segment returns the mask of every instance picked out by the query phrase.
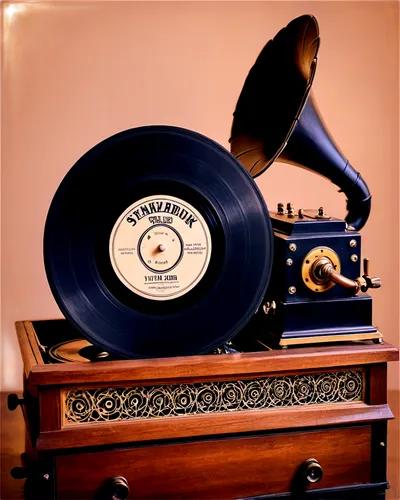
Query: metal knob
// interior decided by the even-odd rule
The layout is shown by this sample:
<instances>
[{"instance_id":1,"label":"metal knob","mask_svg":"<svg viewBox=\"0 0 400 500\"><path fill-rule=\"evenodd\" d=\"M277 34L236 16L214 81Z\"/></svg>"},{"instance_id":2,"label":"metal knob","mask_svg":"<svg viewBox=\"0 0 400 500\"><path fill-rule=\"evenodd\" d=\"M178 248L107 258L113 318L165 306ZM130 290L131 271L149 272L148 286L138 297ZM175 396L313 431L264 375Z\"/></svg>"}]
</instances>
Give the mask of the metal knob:
<instances>
[{"instance_id":1,"label":"metal knob","mask_svg":"<svg viewBox=\"0 0 400 500\"><path fill-rule=\"evenodd\" d=\"M319 207L317 215L316 214L315 219L324 219L329 220L330 218L331 217L327 215L324 210L324 207Z\"/></svg>"},{"instance_id":2,"label":"metal knob","mask_svg":"<svg viewBox=\"0 0 400 500\"><path fill-rule=\"evenodd\" d=\"M318 482L322 480L323 474L323 470L317 459L309 458L303 463L302 468L302 474L304 479L306 483L313 484Z\"/></svg>"},{"instance_id":3,"label":"metal knob","mask_svg":"<svg viewBox=\"0 0 400 500\"><path fill-rule=\"evenodd\" d=\"M288 217L290 218L294 218L295 216L295 211L293 203L289 203L291 202L287 203L287 209Z\"/></svg>"},{"instance_id":4,"label":"metal knob","mask_svg":"<svg viewBox=\"0 0 400 500\"><path fill-rule=\"evenodd\" d=\"M7 406L10 411L14 411L20 404L22 406L25 402L23 398L19 398L17 394L9 394L7 398Z\"/></svg>"},{"instance_id":5,"label":"metal knob","mask_svg":"<svg viewBox=\"0 0 400 500\"><path fill-rule=\"evenodd\" d=\"M108 493L104 498L108 498L110 500L124 500L128 498L129 491L129 487L128 482L124 477L118 476L120 477L115 477L111 478L106 481L104 490Z\"/></svg>"},{"instance_id":6,"label":"metal knob","mask_svg":"<svg viewBox=\"0 0 400 500\"><path fill-rule=\"evenodd\" d=\"M282 203L278 203L277 208L277 215L284 215L284 204Z\"/></svg>"}]
</instances>

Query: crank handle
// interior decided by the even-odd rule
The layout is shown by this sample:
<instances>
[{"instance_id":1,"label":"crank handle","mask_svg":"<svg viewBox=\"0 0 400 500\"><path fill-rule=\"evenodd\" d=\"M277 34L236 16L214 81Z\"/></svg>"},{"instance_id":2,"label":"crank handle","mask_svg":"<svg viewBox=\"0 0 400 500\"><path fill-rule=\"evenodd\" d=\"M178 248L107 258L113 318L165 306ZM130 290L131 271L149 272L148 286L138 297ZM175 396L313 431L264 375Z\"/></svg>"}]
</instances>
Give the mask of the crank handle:
<instances>
[{"instance_id":1,"label":"crank handle","mask_svg":"<svg viewBox=\"0 0 400 500\"><path fill-rule=\"evenodd\" d=\"M368 275L369 267L369 259L364 259L364 275L354 280L348 278L336 271L331 260L325 257L322 257L315 262L312 270L315 277L319 280L329 280L345 288L353 290L355 295L360 291L365 292L370 288L379 288L381 285L381 281L379 277L372 277Z\"/></svg>"}]
</instances>

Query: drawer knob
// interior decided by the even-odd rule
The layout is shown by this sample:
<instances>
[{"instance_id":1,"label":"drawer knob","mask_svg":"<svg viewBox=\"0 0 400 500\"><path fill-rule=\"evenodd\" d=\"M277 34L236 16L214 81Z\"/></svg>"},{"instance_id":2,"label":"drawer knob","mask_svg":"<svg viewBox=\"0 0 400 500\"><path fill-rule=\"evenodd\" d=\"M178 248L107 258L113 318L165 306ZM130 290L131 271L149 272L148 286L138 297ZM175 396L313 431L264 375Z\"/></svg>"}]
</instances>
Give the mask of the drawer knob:
<instances>
[{"instance_id":1,"label":"drawer knob","mask_svg":"<svg viewBox=\"0 0 400 500\"><path fill-rule=\"evenodd\" d=\"M9 394L7 398L7 406L10 411L14 411L20 404L22 406L24 403L25 402L23 398L20 398L16 395L18 394Z\"/></svg>"},{"instance_id":2,"label":"drawer knob","mask_svg":"<svg viewBox=\"0 0 400 500\"><path fill-rule=\"evenodd\" d=\"M304 462L302 467L303 477L306 482L310 484L317 483L322 479L323 475L323 470L317 459L309 458Z\"/></svg>"},{"instance_id":3,"label":"drawer knob","mask_svg":"<svg viewBox=\"0 0 400 500\"><path fill-rule=\"evenodd\" d=\"M108 480L106 486L107 491L110 493L109 500L124 500L128 498L129 490L128 481L123 477L113 477Z\"/></svg>"},{"instance_id":4,"label":"drawer knob","mask_svg":"<svg viewBox=\"0 0 400 500\"><path fill-rule=\"evenodd\" d=\"M17 479L17 480L21 479L25 479L28 478L28 470L26 467L22 467L16 466L18 467L13 467L10 471L10 473L13 479Z\"/></svg>"}]
</instances>

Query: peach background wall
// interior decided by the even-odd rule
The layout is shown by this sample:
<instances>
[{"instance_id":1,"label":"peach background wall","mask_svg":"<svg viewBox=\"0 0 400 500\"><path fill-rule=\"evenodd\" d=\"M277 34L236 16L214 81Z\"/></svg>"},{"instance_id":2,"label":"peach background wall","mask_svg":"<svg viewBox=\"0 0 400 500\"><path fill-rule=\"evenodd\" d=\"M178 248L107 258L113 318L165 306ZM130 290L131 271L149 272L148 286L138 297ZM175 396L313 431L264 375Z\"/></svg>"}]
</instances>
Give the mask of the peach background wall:
<instances>
[{"instance_id":1,"label":"peach background wall","mask_svg":"<svg viewBox=\"0 0 400 500\"><path fill-rule=\"evenodd\" d=\"M374 320L388 341L398 345L398 241L399 237L398 194L398 2L72 2L3 3L2 218L2 298L3 380L5 389L21 388L21 365L13 324L16 320L58 317L60 313L47 285L42 259L42 235L47 209L59 182L78 158L91 147L108 136L127 128L148 124L170 124L193 129L214 139L227 147L232 113L247 72L266 41L293 18L304 13L313 13L319 21L322 40L314 91L319 107L332 134L355 167L361 171L373 194L372 215L363 232L364 254L371 258L372 271L382 277L384 288L374 292ZM323 204L329 213L339 216L345 215L345 199L332 184L312 174L293 167L276 164L257 181L270 208L280 201L293 201L297 207L317 207ZM396 389L398 369L391 366L389 388Z\"/></svg>"}]
</instances>

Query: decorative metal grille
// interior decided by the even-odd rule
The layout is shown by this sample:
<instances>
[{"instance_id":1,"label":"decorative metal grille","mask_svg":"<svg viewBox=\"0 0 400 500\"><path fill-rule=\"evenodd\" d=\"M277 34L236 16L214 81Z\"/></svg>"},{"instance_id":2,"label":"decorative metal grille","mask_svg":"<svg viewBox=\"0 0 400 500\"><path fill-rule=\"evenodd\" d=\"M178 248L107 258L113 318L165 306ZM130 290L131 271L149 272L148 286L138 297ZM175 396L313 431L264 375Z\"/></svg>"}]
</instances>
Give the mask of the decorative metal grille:
<instances>
[{"instance_id":1,"label":"decorative metal grille","mask_svg":"<svg viewBox=\"0 0 400 500\"><path fill-rule=\"evenodd\" d=\"M361 370L300 375L220 382L211 382L175 385L89 389L72 390L66 393L65 405L67 422L76 423L117 421L131 419L142 419L250 410L293 406L356 401L362 399L363 379Z\"/></svg>"}]
</instances>

